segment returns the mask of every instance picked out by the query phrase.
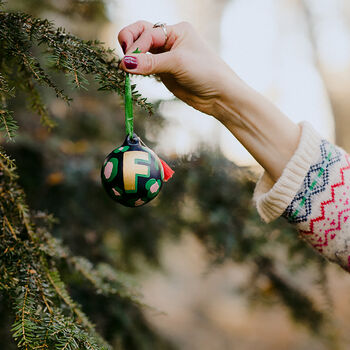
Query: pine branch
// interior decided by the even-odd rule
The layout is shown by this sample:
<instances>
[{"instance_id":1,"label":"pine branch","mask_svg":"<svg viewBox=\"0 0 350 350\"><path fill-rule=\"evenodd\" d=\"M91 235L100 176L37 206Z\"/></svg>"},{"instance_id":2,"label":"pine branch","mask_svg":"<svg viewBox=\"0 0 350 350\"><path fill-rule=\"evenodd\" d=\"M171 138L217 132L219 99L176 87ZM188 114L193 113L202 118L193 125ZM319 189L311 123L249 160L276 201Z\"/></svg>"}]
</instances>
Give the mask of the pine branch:
<instances>
[{"instance_id":1,"label":"pine branch","mask_svg":"<svg viewBox=\"0 0 350 350\"><path fill-rule=\"evenodd\" d=\"M19 87L26 91L31 109L40 115L42 123L50 128L54 126L34 84L48 87L54 91L57 97L69 103L70 99L56 84L51 76L47 73L33 53L42 48L41 54L47 67L64 73L68 77L68 81L78 89L86 89L88 84L87 75L92 76L99 86L99 90L114 92L124 97L124 87L125 73L119 67L120 60L111 49L105 48L100 41L85 41L67 32L62 28L55 29L53 24L47 20L43 20L21 13L7 13L0 10L0 46L2 63L0 59L0 93L7 98L13 96L14 90L9 87L4 73L6 64L6 69L16 73L14 79ZM11 111L1 108L6 112L3 116L0 128L11 140L14 136L17 126L13 119ZM152 113L152 105L133 88L132 94L134 103Z\"/></svg>"},{"instance_id":2,"label":"pine branch","mask_svg":"<svg viewBox=\"0 0 350 350\"><path fill-rule=\"evenodd\" d=\"M49 130L55 127L57 125L56 124L50 117L47 109L43 102L42 102L40 94L31 80L28 80L27 84L28 100L30 109L35 112L41 117L40 121L42 125L47 127Z\"/></svg>"},{"instance_id":3,"label":"pine branch","mask_svg":"<svg viewBox=\"0 0 350 350\"><path fill-rule=\"evenodd\" d=\"M0 131L2 131L8 139L12 141L15 136L16 131L18 128L17 122L14 120L13 116L13 112L11 112L6 109L0 104Z\"/></svg>"},{"instance_id":4,"label":"pine branch","mask_svg":"<svg viewBox=\"0 0 350 350\"><path fill-rule=\"evenodd\" d=\"M9 96L10 97L14 97L14 88L10 88L8 82L5 78L3 74L0 73L0 96L3 97Z\"/></svg>"},{"instance_id":5,"label":"pine branch","mask_svg":"<svg viewBox=\"0 0 350 350\"><path fill-rule=\"evenodd\" d=\"M77 256L71 256L67 258L67 262L73 266L74 270L80 273L82 277L89 281L95 289L97 294L102 294L106 296L111 296L116 295L124 299L130 300L135 305L137 305L142 308L151 308L140 301L142 295L137 291L137 287L133 278L131 278L128 274L117 271L109 265L104 263L100 263L95 266L88 260L86 258Z\"/></svg>"},{"instance_id":6,"label":"pine branch","mask_svg":"<svg viewBox=\"0 0 350 350\"><path fill-rule=\"evenodd\" d=\"M3 163L1 168L6 169L11 173L11 172L15 171L16 168L14 160L13 160L6 154L5 150L1 147L0 148L0 158Z\"/></svg>"},{"instance_id":7,"label":"pine branch","mask_svg":"<svg viewBox=\"0 0 350 350\"><path fill-rule=\"evenodd\" d=\"M54 269L50 270L47 269L46 272L48 279L55 290L57 294L65 303L76 315L78 318L78 322L90 330L92 330L94 327L87 317L73 301L67 291L64 283L60 278L58 271Z\"/></svg>"},{"instance_id":8,"label":"pine branch","mask_svg":"<svg viewBox=\"0 0 350 350\"><path fill-rule=\"evenodd\" d=\"M15 171L15 164L0 148L0 225L2 229L0 235L0 288L11 299L16 318L12 326L12 333L20 349L92 349L97 350L110 349L109 345L97 334L93 325L77 303L70 296L52 257L58 254L60 259L70 259L73 267L77 273L85 272L97 289L109 292L114 291L120 295L121 291L127 289L120 280L116 281L102 277L98 274L92 264L87 261L64 252L65 250L44 227L37 227L34 223L36 217L43 218L43 213L34 216L27 207L23 191L16 182L18 177ZM45 216L46 224L51 225L53 219L49 216ZM51 256L48 252L55 253ZM118 283L119 289L115 290Z\"/></svg>"},{"instance_id":9,"label":"pine branch","mask_svg":"<svg viewBox=\"0 0 350 350\"><path fill-rule=\"evenodd\" d=\"M143 305L138 300L141 294L137 292L134 280L126 273L118 272L109 265L104 263L100 263L95 267L90 261L83 257L79 256L73 256L68 247L63 246L61 241L53 237L48 231L41 227L41 229L37 231L39 242L44 243L40 247L41 250L57 261L63 259L69 266L92 284L98 294L109 295L109 296L116 295L130 300L139 305Z\"/></svg>"}]
</instances>

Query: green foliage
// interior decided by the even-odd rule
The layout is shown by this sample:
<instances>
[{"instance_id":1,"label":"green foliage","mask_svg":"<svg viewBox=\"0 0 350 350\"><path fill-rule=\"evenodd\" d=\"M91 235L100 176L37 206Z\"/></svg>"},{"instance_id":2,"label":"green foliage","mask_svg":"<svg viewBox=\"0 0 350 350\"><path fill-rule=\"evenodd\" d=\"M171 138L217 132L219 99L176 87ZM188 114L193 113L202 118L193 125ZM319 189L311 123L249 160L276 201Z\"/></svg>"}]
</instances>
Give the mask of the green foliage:
<instances>
[{"instance_id":1,"label":"green foliage","mask_svg":"<svg viewBox=\"0 0 350 350\"><path fill-rule=\"evenodd\" d=\"M15 133L18 128L17 122L14 120L13 116L13 112L11 112L7 110L1 105L0 106L0 131L1 131L11 140L15 137Z\"/></svg>"},{"instance_id":2,"label":"green foliage","mask_svg":"<svg viewBox=\"0 0 350 350\"><path fill-rule=\"evenodd\" d=\"M50 127L54 125L45 106L40 97L39 87L48 87L54 92L56 96L68 103L70 99L47 72L37 55L42 56L48 69L60 71L65 74L71 85L79 89L86 89L88 84L87 76L91 75L97 83L100 90L118 93L120 95L124 95L124 87L125 73L118 68L120 62L111 49L105 49L100 41L85 41L67 32L62 28L56 29L50 21L39 19L23 13L12 13L1 11L0 16L0 64L1 68L0 85L1 117L0 128L8 138L13 138L17 125L13 119L13 114L6 108L6 100L14 94L14 87L27 93L30 108L40 116L42 123ZM133 101L151 113L153 107L133 89Z\"/></svg>"},{"instance_id":3,"label":"green foliage","mask_svg":"<svg viewBox=\"0 0 350 350\"><path fill-rule=\"evenodd\" d=\"M50 232L55 221L52 216L39 211L32 211L28 208L23 190L18 184L19 179L14 161L0 148L0 225L1 229L0 256L0 293L9 301L13 311L14 319L11 330L18 347L25 349L108 349L112 348L95 332L95 327L83 311L81 306L72 298L59 272L59 268L67 269L85 279L98 294L117 298L116 304L124 301L135 306L139 305L131 278L105 263L100 263L96 266L85 258L73 255ZM5 138L12 140L15 136L18 126L12 110L7 106L19 91L25 94L28 107L41 118L41 123L49 128L56 126L42 97L45 88L51 89L57 97L70 104L71 100L57 84L54 71L63 72L74 88L85 89L88 83L87 75L91 75L96 82L99 89L123 95L125 74L118 67L119 61L111 49L105 49L99 41L84 41L60 28L56 29L48 20L42 20L26 14L0 11L0 129ZM132 100L151 113L151 105L134 91ZM52 70L52 76L46 71Z\"/></svg>"},{"instance_id":4,"label":"green foliage","mask_svg":"<svg viewBox=\"0 0 350 350\"><path fill-rule=\"evenodd\" d=\"M13 11L19 11L31 14L37 16L42 14L43 12L48 13L54 13L68 18L72 21L77 21L81 23L82 21L93 22L98 24L107 20L107 17L105 11L105 4L103 0L74 0L55 2L57 1L41 0L27 0L23 1L19 0L2 1L0 3L4 2L5 6L9 7Z\"/></svg>"},{"instance_id":5,"label":"green foliage","mask_svg":"<svg viewBox=\"0 0 350 350\"><path fill-rule=\"evenodd\" d=\"M118 58L98 42L85 41L54 27L49 21L18 13L0 12L0 80L1 114L0 127L7 138L13 138L19 123L20 127L17 143L6 143L7 152L15 156L18 169L4 151L0 149L0 288L1 306L0 321L2 338L6 337L6 325L12 321L12 333L19 348L76 349L103 349L109 347L96 332L95 327L114 348L143 350L172 348L150 329L142 316L132 277L124 271L136 270L135 261L141 256L149 262L157 264L160 243L164 238L181 236L182 232L191 232L201 240L211 254L214 265L228 260L249 267L250 283L236 288L252 303L283 304L289 311L291 316L315 333L328 335L324 330L329 324L328 310L329 302L324 260L298 239L296 230L282 219L270 225L263 225L251 203L255 178L245 169L238 168L219 153L202 148L196 155L171 162L177 173L157 199L149 205L134 211L114 205L104 193L99 181L100 164L105 155L124 139L124 117L116 99L101 92L97 98L90 85L95 84L99 89L122 95L125 76L118 68ZM72 9L90 4L99 8L101 1L69 1L65 3L33 0L18 2L18 9L38 11L38 7L75 16ZM152 147L146 136L160 130L163 120L157 114L151 119L137 118L137 133ZM146 108L137 114L148 112L151 107L132 85L133 101ZM318 305L307 288L321 288L325 305ZM301 287L297 277L309 268L317 272ZM57 125L54 133L48 134L45 128L40 127L36 115L40 116L41 122L50 128ZM53 96L47 90L69 104L69 109ZM39 209L43 208L54 213L58 220ZM94 12L91 8L83 12L90 18ZM61 110L56 116L52 111L58 106ZM12 318L5 312L12 309ZM66 86L67 79L73 90ZM28 112L24 100L32 112Z\"/></svg>"},{"instance_id":6,"label":"green foliage","mask_svg":"<svg viewBox=\"0 0 350 350\"><path fill-rule=\"evenodd\" d=\"M96 268L84 258L69 255L69 250L50 234L48 230L51 226L51 217L38 213L31 213L25 203L25 196L22 190L17 184L16 168L13 161L2 150L0 162L0 224L2 228L0 246L1 255L0 280L0 290L9 296L16 316L15 321L12 327L13 336L20 348L30 349L35 348L80 349L107 349L111 348L96 333L93 325L77 303L72 300L64 283L61 278L56 266L64 260L89 281L98 292L107 295L117 295L127 298L135 299L135 294L125 287L125 277L121 278L117 272L104 264ZM39 220L41 225L34 223Z\"/></svg>"},{"instance_id":7,"label":"green foliage","mask_svg":"<svg viewBox=\"0 0 350 350\"><path fill-rule=\"evenodd\" d=\"M250 284L239 287L240 292L247 296L252 303L265 303L269 304L279 301L288 308L293 318L309 327L312 332L319 332L329 321L327 314L327 307L323 308L297 283L297 275L312 267L318 275L310 282L310 288L323 288L325 292L324 301L327 306L327 281L324 274L325 262L323 257L314 253L311 248L297 238L297 232L294 227L282 219L270 224L263 224L251 202L252 195L256 180L253 175L231 163L217 153L213 154L205 148L190 160L183 159L170 186L165 187L157 207L144 213L144 217L149 217L149 221L158 220L158 226L175 235L177 231L193 232L205 245L212 256L214 265L230 260L239 264L251 266ZM152 230L154 237L159 233ZM133 240L129 235L126 239ZM157 212L157 218L152 212ZM135 226L139 224L136 219Z\"/></svg>"}]
</instances>

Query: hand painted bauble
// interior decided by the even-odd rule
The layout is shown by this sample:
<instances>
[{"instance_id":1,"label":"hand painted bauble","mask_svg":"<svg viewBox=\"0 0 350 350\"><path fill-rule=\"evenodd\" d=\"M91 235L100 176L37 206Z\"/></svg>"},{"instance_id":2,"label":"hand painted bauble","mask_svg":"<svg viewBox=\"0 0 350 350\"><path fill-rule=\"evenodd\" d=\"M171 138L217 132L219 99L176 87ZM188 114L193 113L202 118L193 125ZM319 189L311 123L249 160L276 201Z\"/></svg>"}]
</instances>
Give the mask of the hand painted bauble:
<instances>
[{"instance_id":1,"label":"hand painted bauble","mask_svg":"<svg viewBox=\"0 0 350 350\"><path fill-rule=\"evenodd\" d=\"M134 134L133 138L127 137L122 145L110 153L105 160L101 170L101 177L104 188L110 197L117 202L129 207L135 207L142 206L156 197L162 186L164 178L163 168L160 160L156 154L150 149L141 143L140 139Z\"/></svg>"}]
</instances>

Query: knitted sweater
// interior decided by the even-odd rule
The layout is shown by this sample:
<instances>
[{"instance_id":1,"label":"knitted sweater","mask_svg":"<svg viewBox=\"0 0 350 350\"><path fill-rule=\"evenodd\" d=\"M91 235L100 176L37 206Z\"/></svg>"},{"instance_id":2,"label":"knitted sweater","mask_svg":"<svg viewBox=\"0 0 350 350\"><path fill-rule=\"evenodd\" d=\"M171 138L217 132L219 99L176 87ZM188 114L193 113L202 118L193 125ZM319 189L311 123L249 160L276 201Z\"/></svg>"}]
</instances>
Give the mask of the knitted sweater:
<instances>
[{"instance_id":1,"label":"knitted sweater","mask_svg":"<svg viewBox=\"0 0 350 350\"><path fill-rule=\"evenodd\" d=\"M290 222L296 225L302 237L316 250L329 260L338 264L346 270L350 272L350 157L344 150L321 138L309 123L301 123L302 131L299 144L294 154L288 163L279 179L275 183L265 172L259 180L255 188L254 197L259 214L265 222L269 222L280 216L284 217Z\"/></svg>"}]
</instances>

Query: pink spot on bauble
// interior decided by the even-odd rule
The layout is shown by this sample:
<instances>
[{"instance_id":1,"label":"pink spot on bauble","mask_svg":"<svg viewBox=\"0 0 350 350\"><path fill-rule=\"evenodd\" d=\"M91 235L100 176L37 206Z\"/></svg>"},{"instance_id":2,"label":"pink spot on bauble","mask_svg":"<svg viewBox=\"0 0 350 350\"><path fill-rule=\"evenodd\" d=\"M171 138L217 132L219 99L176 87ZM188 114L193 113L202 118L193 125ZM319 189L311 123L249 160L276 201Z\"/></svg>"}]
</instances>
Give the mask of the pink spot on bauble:
<instances>
[{"instance_id":1,"label":"pink spot on bauble","mask_svg":"<svg viewBox=\"0 0 350 350\"><path fill-rule=\"evenodd\" d=\"M335 238L336 234L332 234L331 237L332 240Z\"/></svg>"},{"instance_id":2,"label":"pink spot on bauble","mask_svg":"<svg viewBox=\"0 0 350 350\"><path fill-rule=\"evenodd\" d=\"M121 193L113 188L112 189L112 190L116 197L117 195L117 197L122 195L121 194Z\"/></svg>"},{"instance_id":3,"label":"pink spot on bauble","mask_svg":"<svg viewBox=\"0 0 350 350\"><path fill-rule=\"evenodd\" d=\"M159 188L159 186L158 182L154 183L150 188L150 192L153 193L157 192Z\"/></svg>"},{"instance_id":4,"label":"pink spot on bauble","mask_svg":"<svg viewBox=\"0 0 350 350\"><path fill-rule=\"evenodd\" d=\"M135 202L135 206L140 206L145 203L142 199L139 199Z\"/></svg>"},{"instance_id":5,"label":"pink spot on bauble","mask_svg":"<svg viewBox=\"0 0 350 350\"><path fill-rule=\"evenodd\" d=\"M104 170L104 175L106 179L109 179L112 173L113 168L113 164L112 162L108 162L105 167Z\"/></svg>"},{"instance_id":6,"label":"pink spot on bauble","mask_svg":"<svg viewBox=\"0 0 350 350\"><path fill-rule=\"evenodd\" d=\"M344 223L348 220L349 216L345 216L344 219Z\"/></svg>"}]
</instances>

